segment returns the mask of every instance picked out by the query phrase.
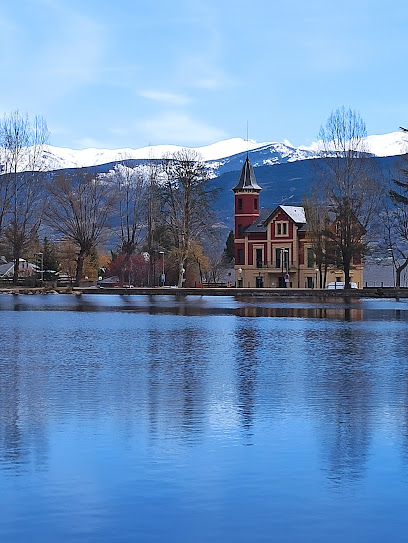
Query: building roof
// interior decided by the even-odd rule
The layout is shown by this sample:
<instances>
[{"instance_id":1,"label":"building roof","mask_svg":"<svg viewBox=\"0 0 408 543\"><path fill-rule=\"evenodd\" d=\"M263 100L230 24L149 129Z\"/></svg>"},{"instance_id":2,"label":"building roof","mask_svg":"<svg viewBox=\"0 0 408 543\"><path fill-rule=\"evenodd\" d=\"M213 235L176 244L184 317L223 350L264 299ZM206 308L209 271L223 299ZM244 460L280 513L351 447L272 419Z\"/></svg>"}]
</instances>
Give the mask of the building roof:
<instances>
[{"instance_id":1,"label":"building roof","mask_svg":"<svg viewBox=\"0 0 408 543\"><path fill-rule=\"evenodd\" d=\"M14 272L14 261L6 263L0 265L0 277L4 278L8 277L12 277ZM37 266L28 262L24 259L19 258L19 272L22 272L30 270L30 272L36 271L38 268Z\"/></svg>"},{"instance_id":2,"label":"building roof","mask_svg":"<svg viewBox=\"0 0 408 543\"><path fill-rule=\"evenodd\" d=\"M304 208L299 206L288 206L280 205L279 207L296 223L300 224L304 224L306 223L306 219L305 212Z\"/></svg>"},{"instance_id":3,"label":"building roof","mask_svg":"<svg viewBox=\"0 0 408 543\"><path fill-rule=\"evenodd\" d=\"M258 192L263 189L257 183L253 168L249 160L248 155L242 167L238 183L233 189L234 192L249 190Z\"/></svg>"},{"instance_id":4,"label":"building roof","mask_svg":"<svg viewBox=\"0 0 408 543\"><path fill-rule=\"evenodd\" d=\"M254 222L244 229L244 233L263 233L267 231L267 220L273 211L272 209L262 208L261 207L259 216Z\"/></svg>"},{"instance_id":5,"label":"building roof","mask_svg":"<svg viewBox=\"0 0 408 543\"><path fill-rule=\"evenodd\" d=\"M3 264L0 265L0 277L5 277L9 275L13 270L14 266L14 264L12 261L11 263L7 263Z\"/></svg>"},{"instance_id":6,"label":"building roof","mask_svg":"<svg viewBox=\"0 0 408 543\"><path fill-rule=\"evenodd\" d=\"M299 206L283 206L281 205L274 209L261 208L259 216L254 222L244 229L244 234L263 233L267 231L267 226L269 223L272 216L280 209L284 211L296 224L302 224L302 229L306 224L306 220L304 208Z\"/></svg>"}]
</instances>

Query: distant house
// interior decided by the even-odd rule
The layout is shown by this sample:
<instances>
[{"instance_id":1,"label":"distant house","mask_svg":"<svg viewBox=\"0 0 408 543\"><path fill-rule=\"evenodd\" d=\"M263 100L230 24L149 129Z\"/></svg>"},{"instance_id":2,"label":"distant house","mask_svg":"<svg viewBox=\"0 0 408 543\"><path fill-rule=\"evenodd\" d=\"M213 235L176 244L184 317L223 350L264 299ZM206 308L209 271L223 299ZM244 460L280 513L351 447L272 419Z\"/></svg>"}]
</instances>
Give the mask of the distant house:
<instances>
[{"instance_id":1,"label":"distant house","mask_svg":"<svg viewBox=\"0 0 408 543\"><path fill-rule=\"evenodd\" d=\"M241 171L237 185L233 189L235 196L235 275L236 285L242 287L313 288L317 285L317 272L312 245L307 236L307 223L304 207L280 205L273 209L260 208L259 194L262 189L257 183L251 163L247 157ZM363 267L361 261L352 269L350 280L362 288L363 282ZM344 281L344 273L340 270L334 268L329 270L326 281Z\"/></svg>"},{"instance_id":2,"label":"distant house","mask_svg":"<svg viewBox=\"0 0 408 543\"><path fill-rule=\"evenodd\" d=\"M32 276L37 273L37 266L28 262L23 259L19 259L19 277L21 278L28 277ZM6 262L0 265L0 279L12 279L14 272L14 262Z\"/></svg>"}]
</instances>

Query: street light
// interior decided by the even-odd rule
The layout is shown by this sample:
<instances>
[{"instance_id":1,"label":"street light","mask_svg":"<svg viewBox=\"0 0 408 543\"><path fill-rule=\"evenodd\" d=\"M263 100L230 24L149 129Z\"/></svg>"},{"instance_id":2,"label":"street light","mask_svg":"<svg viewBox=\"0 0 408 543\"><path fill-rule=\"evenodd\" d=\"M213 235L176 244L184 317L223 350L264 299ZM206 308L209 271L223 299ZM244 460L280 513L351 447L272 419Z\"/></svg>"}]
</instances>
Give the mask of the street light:
<instances>
[{"instance_id":1,"label":"street light","mask_svg":"<svg viewBox=\"0 0 408 543\"><path fill-rule=\"evenodd\" d=\"M36 263L37 265L37 261L40 265L40 280L42 284L43 282L43 276L44 272L43 267L44 267L43 260L43 254L42 252L39 252L34 254L35 258L36 256ZM38 260L37 258L38 256ZM38 268L38 265L37 266Z\"/></svg>"},{"instance_id":2,"label":"street light","mask_svg":"<svg viewBox=\"0 0 408 543\"><path fill-rule=\"evenodd\" d=\"M162 256L162 270L161 279L162 287L164 287L165 283L165 259L164 255L165 255L164 251L159 251L159 255L160 253Z\"/></svg>"},{"instance_id":3,"label":"street light","mask_svg":"<svg viewBox=\"0 0 408 543\"><path fill-rule=\"evenodd\" d=\"M286 278L284 275L284 269L285 259L286 261L286 268L287 274L285 275L288 275L289 255L289 249L285 248L281 248L281 258L282 278L282 288L286 288ZM285 258L285 254L287 254L287 261Z\"/></svg>"},{"instance_id":4,"label":"street light","mask_svg":"<svg viewBox=\"0 0 408 543\"><path fill-rule=\"evenodd\" d=\"M241 275L243 270L241 269L243 268L238 268L238 272L239 276L238 281L238 287L242 288L242 279Z\"/></svg>"},{"instance_id":5,"label":"street light","mask_svg":"<svg viewBox=\"0 0 408 543\"><path fill-rule=\"evenodd\" d=\"M318 278L319 269L316 268L315 271L315 288L319 287L318 286L317 278ZM321 289L321 286L320 287Z\"/></svg>"}]
</instances>

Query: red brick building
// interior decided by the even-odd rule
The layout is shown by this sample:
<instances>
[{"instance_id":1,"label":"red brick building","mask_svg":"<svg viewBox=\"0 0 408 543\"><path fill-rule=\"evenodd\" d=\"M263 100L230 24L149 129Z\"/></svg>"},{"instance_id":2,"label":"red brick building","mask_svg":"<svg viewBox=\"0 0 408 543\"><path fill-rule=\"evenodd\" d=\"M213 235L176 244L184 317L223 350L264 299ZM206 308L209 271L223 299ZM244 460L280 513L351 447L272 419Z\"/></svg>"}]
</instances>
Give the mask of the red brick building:
<instances>
[{"instance_id":1,"label":"red brick building","mask_svg":"<svg viewBox=\"0 0 408 543\"><path fill-rule=\"evenodd\" d=\"M312 246L306 235L306 220L304 207L280 205L273 209L260 208L259 196L261 189L256 180L252 166L247 156L241 171L239 180L233 190L235 194L235 280L237 286L246 287L314 288L317 284L317 273ZM329 271L327 281L344 281L342 271L334 269ZM362 265L353 270L351 280L362 286Z\"/></svg>"}]
</instances>

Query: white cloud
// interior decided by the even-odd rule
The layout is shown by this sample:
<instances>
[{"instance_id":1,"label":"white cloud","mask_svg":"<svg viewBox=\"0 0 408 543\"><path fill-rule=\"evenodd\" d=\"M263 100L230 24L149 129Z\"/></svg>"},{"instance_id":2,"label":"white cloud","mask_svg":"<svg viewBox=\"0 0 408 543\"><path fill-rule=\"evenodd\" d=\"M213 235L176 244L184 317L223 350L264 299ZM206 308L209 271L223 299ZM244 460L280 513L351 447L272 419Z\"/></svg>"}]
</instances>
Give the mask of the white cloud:
<instances>
[{"instance_id":1,"label":"white cloud","mask_svg":"<svg viewBox=\"0 0 408 543\"><path fill-rule=\"evenodd\" d=\"M199 144L217 141L226 138L227 134L222 130L195 119L184 113L179 114L172 112L168 112L162 116L151 119L147 119L138 123L137 128L144 132L144 137L153 143L169 143L185 145Z\"/></svg>"},{"instance_id":2,"label":"white cloud","mask_svg":"<svg viewBox=\"0 0 408 543\"><path fill-rule=\"evenodd\" d=\"M150 100L176 105L184 105L191 102L190 98L184 95L160 91L147 90L139 92L139 95Z\"/></svg>"}]
</instances>

